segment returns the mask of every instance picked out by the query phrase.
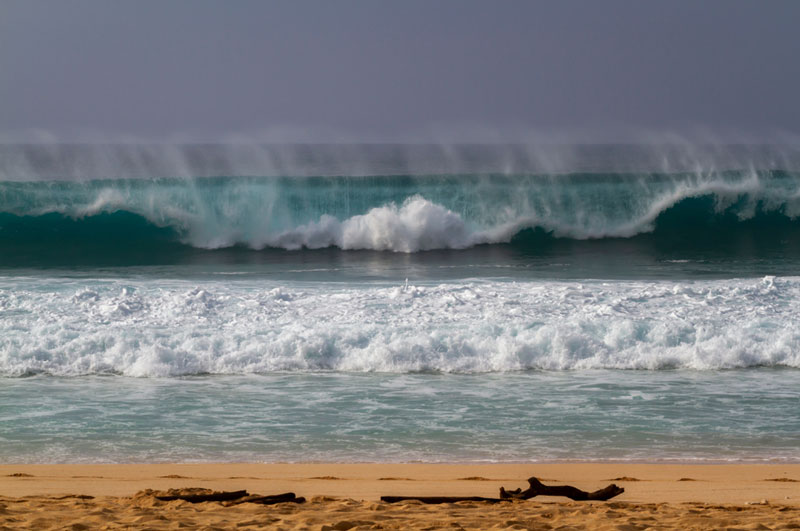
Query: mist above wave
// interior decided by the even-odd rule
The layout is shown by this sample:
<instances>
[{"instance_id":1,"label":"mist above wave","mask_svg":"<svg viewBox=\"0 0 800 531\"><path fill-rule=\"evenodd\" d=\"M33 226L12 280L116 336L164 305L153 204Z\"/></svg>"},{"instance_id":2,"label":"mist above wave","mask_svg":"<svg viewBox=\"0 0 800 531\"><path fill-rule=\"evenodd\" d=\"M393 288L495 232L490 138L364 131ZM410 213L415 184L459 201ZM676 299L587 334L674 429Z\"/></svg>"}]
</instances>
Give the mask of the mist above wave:
<instances>
[{"instance_id":1,"label":"mist above wave","mask_svg":"<svg viewBox=\"0 0 800 531\"><path fill-rule=\"evenodd\" d=\"M53 143L0 145L0 181L13 181L181 178L232 176L286 177L329 176L494 174L542 174L646 172L670 173L679 172L703 173L733 170L800 170L800 148L795 145L730 145L714 143L692 143L678 137L650 135L648 144L592 145L552 144L261 144L250 142L223 144L71 144Z\"/></svg>"}]
</instances>

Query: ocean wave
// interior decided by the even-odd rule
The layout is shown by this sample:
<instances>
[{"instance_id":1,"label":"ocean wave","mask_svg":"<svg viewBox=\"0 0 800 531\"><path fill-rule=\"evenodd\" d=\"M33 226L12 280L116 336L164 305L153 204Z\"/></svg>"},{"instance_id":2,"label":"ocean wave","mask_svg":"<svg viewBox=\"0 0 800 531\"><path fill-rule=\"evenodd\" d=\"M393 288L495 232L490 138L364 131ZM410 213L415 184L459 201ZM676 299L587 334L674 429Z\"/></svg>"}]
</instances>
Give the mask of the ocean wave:
<instances>
[{"instance_id":1,"label":"ocean wave","mask_svg":"<svg viewBox=\"0 0 800 531\"><path fill-rule=\"evenodd\" d=\"M685 369L708 370L754 367L800 367L800 335L795 324L800 316L800 279L767 277L760 279L681 282L482 282L362 287L308 286L268 282L229 281L22 279L0 280L0 376L21 376L40 373L57 375L118 374L140 377L171 377L196 374L237 374L299 371L484 373L532 370L638 369L643 370Z\"/></svg>"},{"instance_id":2,"label":"ocean wave","mask_svg":"<svg viewBox=\"0 0 800 531\"><path fill-rule=\"evenodd\" d=\"M16 183L0 181L0 250L51 244L53 239L88 245L99 242L172 245L211 249L239 246L250 248L314 249L332 247L348 250L365 249L406 253L438 249L461 249L478 245L515 242L532 230L552 238L578 239L628 238L643 234L680 234L688 240L711 230L730 234L746 223L768 234L777 226L794 229L800 211L800 174L774 171L699 174L597 174L494 176L441 176L178 179Z\"/></svg>"}]
</instances>

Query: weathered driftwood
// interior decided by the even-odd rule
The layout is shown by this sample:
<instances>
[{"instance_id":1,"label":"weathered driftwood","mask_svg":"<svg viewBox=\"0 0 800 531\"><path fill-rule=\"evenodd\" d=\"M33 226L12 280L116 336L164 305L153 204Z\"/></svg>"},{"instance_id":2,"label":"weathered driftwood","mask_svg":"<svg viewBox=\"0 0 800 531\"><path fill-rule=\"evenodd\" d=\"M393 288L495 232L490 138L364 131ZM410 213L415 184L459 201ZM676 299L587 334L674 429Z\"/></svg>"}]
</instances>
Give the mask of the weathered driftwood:
<instances>
[{"instance_id":1,"label":"weathered driftwood","mask_svg":"<svg viewBox=\"0 0 800 531\"><path fill-rule=\"evenodd\" d=\"M246 490L232 491L212 491L208 489L196 488L185 488L181 489L170 489L166 491L154 491L148 490L140 492L137 496L151 496L160 501L166 501L183 500L191 503L214 502L222 502L227 506L245 503L254 503L264 505L270 505L280 503L304 503L306 498L298 497L292 492L273 495L267 495L249 494Z\"/></svg>"},{"instance_id":2,"label":"weathered driftwood","mask_svg":"<svg viewBox=\"0 0 800 531\"><path fill-rule=\"evenodd\" d=\"M528 478L530 487L523 491L519 488L512 491L507 491L500 487L500 499L517 499L526 500L540 495L547 496L563 496L578 501L605 501L624 493L624 488L611 484L602 489L591 492L587 492L568 485L560 486L547 486L543 484L535 477Z\"/></svg>"},{"instance_id":3,"label":"weathered driftwood","mask_svg":"<svg viewBox=\"0 0 800 531\"><path fill-rule=\"evenodd\" d=\"M304 503L306 500L302 497L298 497L292 492L274 495L267 495L263 496L255 494L247 496L226 503L223 505L230 506L245 503L252 503L264 505L271 505L279 503Z\"/></svg>"},{"instance_id":4,"label":"weathered driftwood","mask_svg":"<svg viewBox=\"0 0 800 531\"><path fill-rule=\"evenodd\" d=\"M413 500L428 504L452 503L462 501L479 501L492 503L505 502L516 500L526 500L540 495L547 496L563 496L578 501L588 501L592 500L603 501L610 499L624 492L624 489L614 484L593 492L587 492L571 486L544 486L535 476L528 479L530 487L523 491L519 488L512 491L507 491L501 486L499 498L472 497L431 496L382 496L381 501L392 503Z\"/></svg>"},{"instance_id":5,"label":"weathered driftwood","mask_svg":"<svg viewBox=\"0 0 800 531\"><path fill-rule=\"evenodd\" d=\"M168 501L181 500L193 503L199 503L203 502L216 501L220 502L225 501L235 500L249 495L246 490L236 491L199 492L188 489L183 492L176 489L175 491L169 491L166 493L160 493L154 494L155 498L162 501Z\"/></svg>"},{"instance_id":6,"label":"weathered driftwood","mask_svg":"<svg viewBox=\"0 0 800 531\"><path fill-rule=\"evenodd\" d=\"M493 503L503 502L508 500L498 498L474 497L459 497L437 496L381 496L381 501L389 503L395 503L403 501L419 501L428 504L434 504L451 503L463 501L479 501Z\"/></svg>"}]
</instances>

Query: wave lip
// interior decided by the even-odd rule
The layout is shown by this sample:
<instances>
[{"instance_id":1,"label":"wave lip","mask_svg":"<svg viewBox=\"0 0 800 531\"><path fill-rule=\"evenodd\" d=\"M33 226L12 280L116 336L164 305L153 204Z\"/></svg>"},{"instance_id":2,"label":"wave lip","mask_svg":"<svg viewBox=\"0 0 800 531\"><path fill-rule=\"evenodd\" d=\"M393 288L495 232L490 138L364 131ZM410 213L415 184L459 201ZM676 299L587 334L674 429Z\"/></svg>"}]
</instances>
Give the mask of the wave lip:
<instances>
[{"instance_id":1,"label":"wave lip","mask_svg":"<svg viewBox=\"0 0 800 531\"><path fill-rule=\"evenodd\" d=\"M800 367L800 335L794 327L800 306L800 278L767 278L760 280L695 281L690 283L648 282L478 282L417 286L379 287L307 288L243 282L205 282L200 286L188 281L87 281L83 287L71 280L0 281L0 374L7 377L43 373L66 376L109 373L141 377L170 377L197 374L239 374L301 371L482 373L532 370L673 369L711 370L756 367Z\"/></svg>"}]
</instances>

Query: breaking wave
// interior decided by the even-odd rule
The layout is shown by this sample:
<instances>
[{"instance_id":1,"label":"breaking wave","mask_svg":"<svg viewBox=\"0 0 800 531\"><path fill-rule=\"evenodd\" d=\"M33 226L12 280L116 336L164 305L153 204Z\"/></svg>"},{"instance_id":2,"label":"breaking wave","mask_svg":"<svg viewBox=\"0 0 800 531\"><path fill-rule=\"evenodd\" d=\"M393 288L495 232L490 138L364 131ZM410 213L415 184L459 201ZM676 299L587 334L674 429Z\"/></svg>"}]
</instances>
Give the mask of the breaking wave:
<instances>
[{"instance_id":1,"label":"breaking wave","mask_svg":"<svg viewBox=\"0 0 800 531\"><path fill-rule=\"evenodd\" d=\"M107 249L147 247L149 252L173 252L182 247L211 250L230 247L296 249L340 248L346 250L365 249L408 253L438 249L461 249L484 244L536 245L537 238L586 239L629 238L644 234L689 242L701 237L736 239L737 233L794 234L800 231L800 173L772 170L705 173L643 174L491 175L273 178L219 178L21 182L0 182L0 252L34 255L57 244L68 250L102 246Z\"/></svg>"}]
</instances>

